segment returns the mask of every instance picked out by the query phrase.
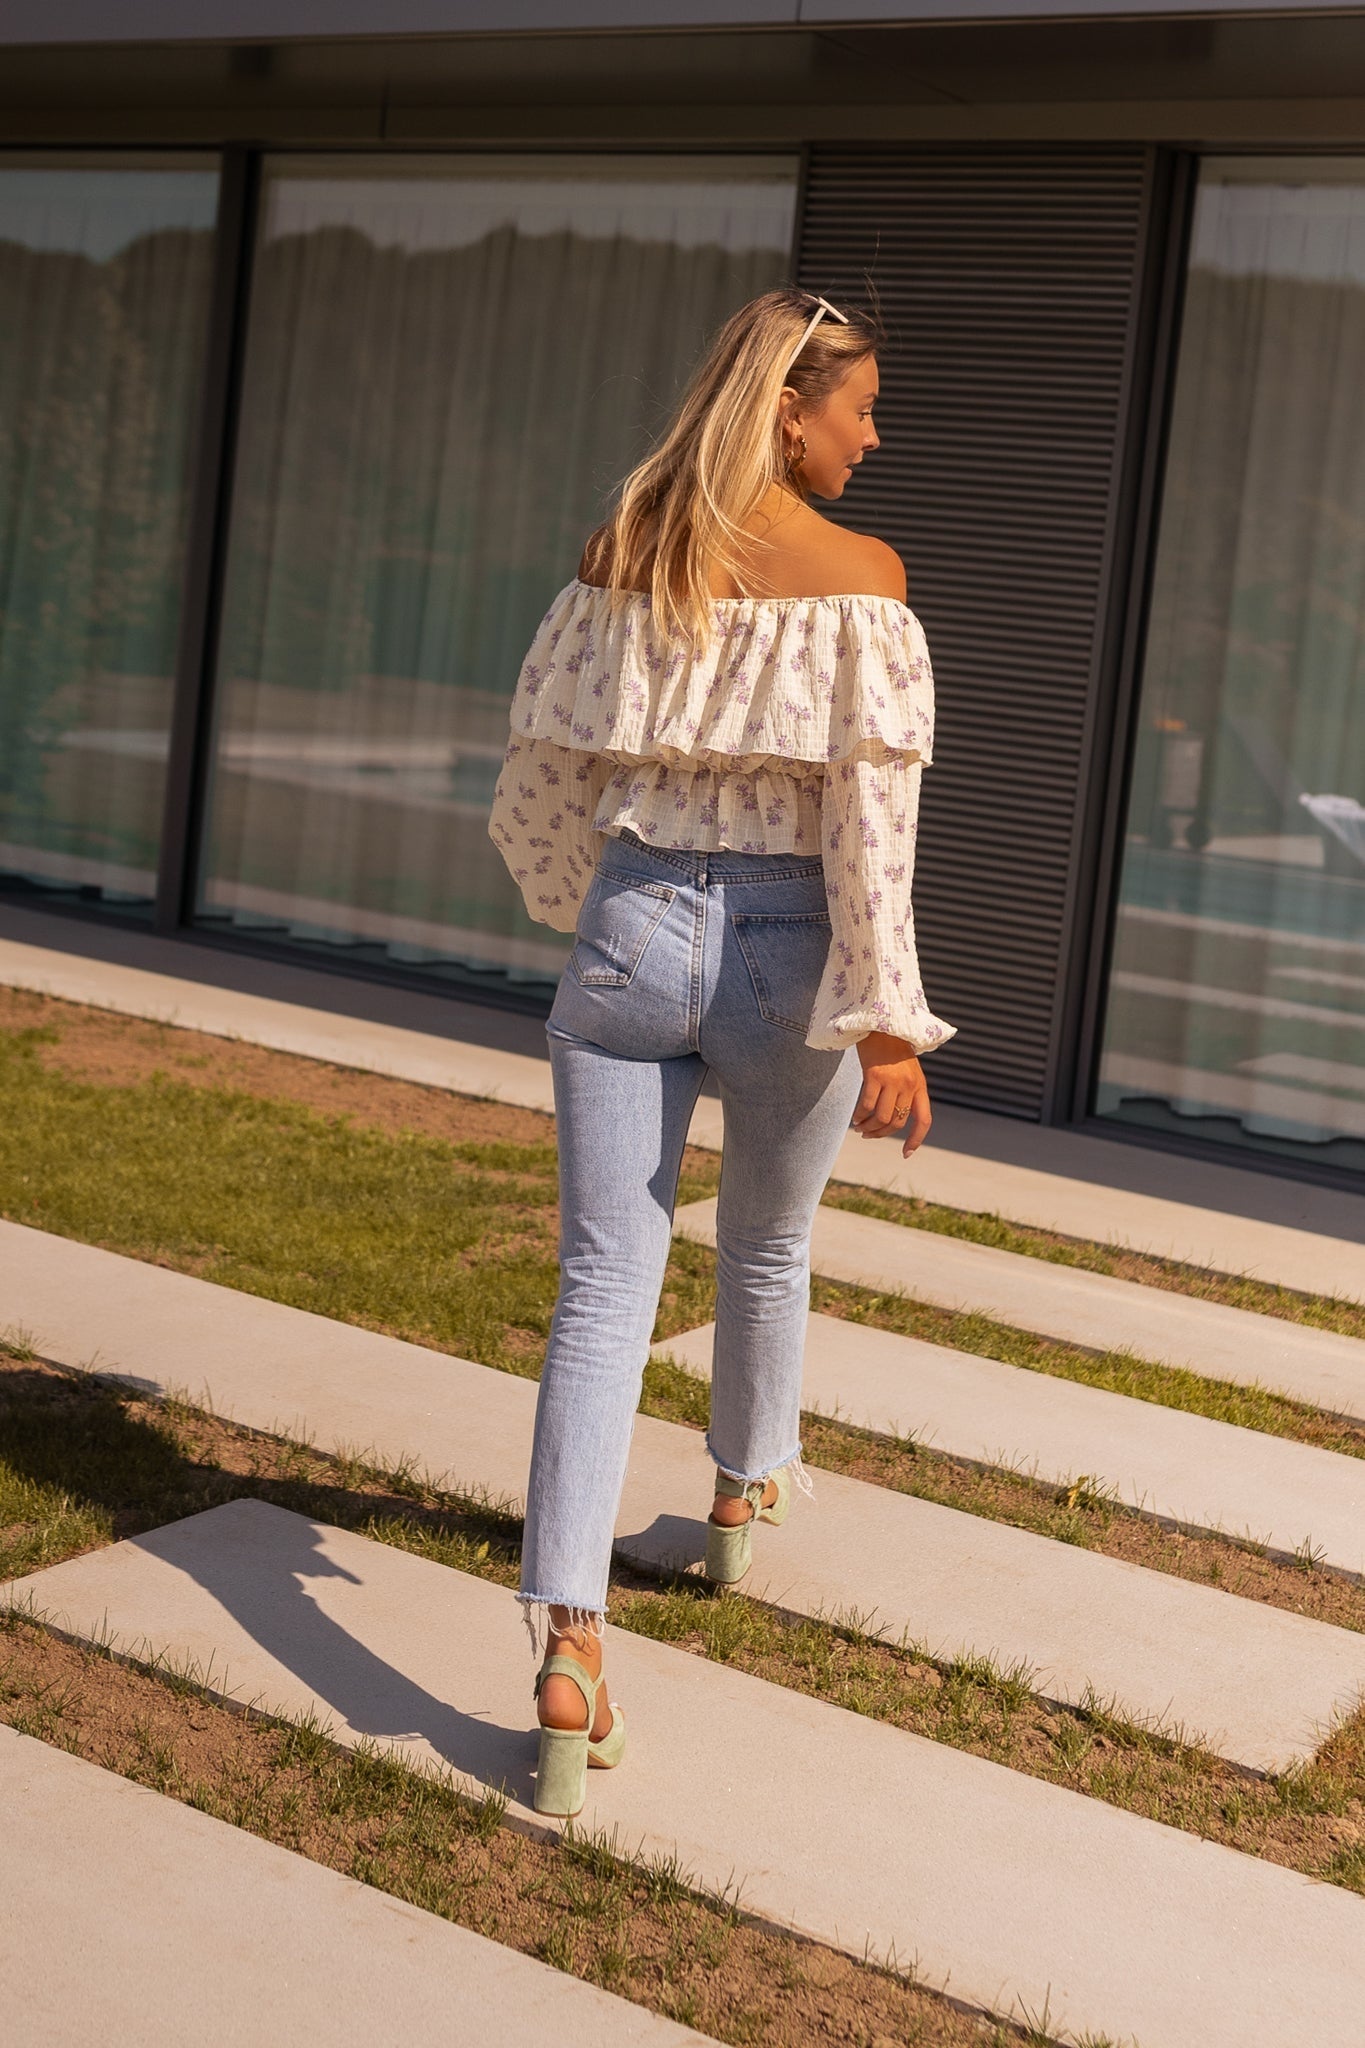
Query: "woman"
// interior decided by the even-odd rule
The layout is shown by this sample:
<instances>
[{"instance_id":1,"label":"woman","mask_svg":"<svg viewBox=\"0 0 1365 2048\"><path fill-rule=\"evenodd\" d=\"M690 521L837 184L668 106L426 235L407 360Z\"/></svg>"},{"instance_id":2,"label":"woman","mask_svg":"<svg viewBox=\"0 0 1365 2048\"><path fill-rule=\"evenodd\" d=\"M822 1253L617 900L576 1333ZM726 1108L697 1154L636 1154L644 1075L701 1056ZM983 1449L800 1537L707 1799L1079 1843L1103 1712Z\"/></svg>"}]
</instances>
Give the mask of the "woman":
<instances>
[{"instance_id":1,"label":"woman","mask_svg":"<svg viewBox=\"0 0 1365 2048\"><path fill-rule=\"evenodd\" d=\"M850 1121L868 1139L903 1130L907 1156L930 1129L929 1099L918 1056L954 1034L927 1006L916 958L910 896L921 772L932 741L932 674L900 559L884 542L837 527L809 501L839 499L854 468L880 443L872 421L881 330L874 316L785 287L755 298L721 328L655 451L624 480L612 517L587 542L577 576L552 603L520 672L489 828L535 919L577 935L547 1023L559 1141L562 1274L536 1412L520 1592L536 1647L535 1609L547 1612L547 1655L535 1684L541 1730L535 1809L572 1815L585 1800L586 1768L620 1761L625 1719L602 1685L601 1642L613 1532L668 1250L684 1140L703 1079L714 1071L725 1109L709 1452L718 1469L704 1567L715 1583L735 1583L749 1566L752 1520L785 1518L792 1474L810 1492L800 1461L799 1419L812 1219Z\"/></svg>"}]
</instances>

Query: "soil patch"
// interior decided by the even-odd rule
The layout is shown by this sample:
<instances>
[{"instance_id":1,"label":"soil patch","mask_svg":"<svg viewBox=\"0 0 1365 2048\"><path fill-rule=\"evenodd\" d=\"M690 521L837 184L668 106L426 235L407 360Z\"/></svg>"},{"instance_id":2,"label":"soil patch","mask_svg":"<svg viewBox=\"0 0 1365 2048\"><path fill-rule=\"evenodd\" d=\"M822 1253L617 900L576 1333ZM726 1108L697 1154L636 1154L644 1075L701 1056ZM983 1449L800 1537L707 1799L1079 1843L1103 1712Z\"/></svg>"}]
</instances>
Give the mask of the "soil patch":
<instances>
[{"instance_id":1,"label":"soil patch","mask_svg":"<svg viewBox=\"0 0 1365 2048\"><path fill-rule=\"evenodd\" d=\"M56 1036L38 1049L38 1058L47 1069L99 1086L131 1087L160 1075L201 1089L236 1090L262 1100L287 1100L322 1114L393 1135L416 1132L453 1142L542 1144L554 1141L555 1117L551 1114L360 1070L169 1024L149 1021L20 989L0 985L0 1031L51 1030ZM716 1153L690 1146L685 1149L684 1173L715 1173Z\"/></svg>"},{"instance_id":2,"label":"soil patch","mask_svg":"<svg viewBox=\"0 0 1365 2048\"><path fill-rule=\"evenodd\" d=\"M352 1069L170 1024L149 1021L12 988L0 987L0 1030L51 1029L57 1037L38 1051L46 1068L97 1085L122 1088L162 1075L193 1087L238 1090L259 1099L288 1099L327 1116L344 1116L387 1133L419 1132L457 1142L498 1140L540 1144L553 1138L554 1117L535 1111Z\"/></svg>"}]
</instances>

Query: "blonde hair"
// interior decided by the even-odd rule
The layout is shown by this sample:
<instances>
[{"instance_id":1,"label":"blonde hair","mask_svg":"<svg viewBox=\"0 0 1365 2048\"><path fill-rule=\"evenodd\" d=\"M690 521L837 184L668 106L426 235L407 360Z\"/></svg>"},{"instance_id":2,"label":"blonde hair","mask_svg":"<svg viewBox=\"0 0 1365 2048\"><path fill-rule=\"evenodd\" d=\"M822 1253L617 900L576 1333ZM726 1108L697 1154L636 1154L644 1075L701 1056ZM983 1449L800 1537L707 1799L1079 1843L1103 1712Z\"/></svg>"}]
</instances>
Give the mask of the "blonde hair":
<instances>
[{"instance_id":1,"label":"blonde hair","mask_svg":"<svg viewBox=\"0 0 1365 2048\"><path fill-rule=\"evenodd\" d=\"M801 478L788 472L777 404L783 387L791 387L808 406L819 409L857 363L882 345L885 333L878 312L845 306L846 323L827 315L815 326L794 362L790 359L819 304L815 295L791 286L765 292L736 311L716 334L653 450L624 478L612 513L590 542L588 568L609 562L604 587L617 594L648 588L654 614L667 629L706 642L714 622L708 570L718 563L749 596L737 543L764 545L743 531L743 523L775 482L793 483L806 496Z\"/></svg>"}]
</instances>

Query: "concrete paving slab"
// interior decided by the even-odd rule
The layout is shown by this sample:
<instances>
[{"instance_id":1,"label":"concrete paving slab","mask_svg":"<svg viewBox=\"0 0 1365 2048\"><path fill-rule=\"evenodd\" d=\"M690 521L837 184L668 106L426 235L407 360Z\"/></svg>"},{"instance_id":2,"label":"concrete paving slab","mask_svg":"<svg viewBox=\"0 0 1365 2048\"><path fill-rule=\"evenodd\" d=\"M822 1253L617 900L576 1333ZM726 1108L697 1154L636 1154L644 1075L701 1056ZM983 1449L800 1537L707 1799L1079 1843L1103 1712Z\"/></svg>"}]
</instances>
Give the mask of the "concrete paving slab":
<instances>
[{"instance_id":1,"label":"concrete paving slab","mask_svg":"<svg viewBox=\"0 0 1365 2048\"><path fill-rule=\"evenodd\" d=\"M974 1653L1031 1665L1043 1695L1076 1704L1090 1687L1134 1718L1180 1724L1186 1736L1253 1770L1279 1770L1316 1750L1338 1713L1350 1712L1365 1682L1365 1636L851 1479L819 1473L814 1512L802 1501L780 1532L760 1525L746 1593L802 1615L847 1615L946 1662ZM521 1511L534 1413L536 1386L504 1373L19 1226L0 1223L0 1297L21 1303L42 1355L68 1365L97 1364L163 1395L192 1377L194 1398L240 1424L396 1458L412 1456L453 1487L484 1488ZM700 1569L712 1472L698 1433L644 1416L637 1420L618 1526L618 1553L645 1566ZM877 1343L838 1353L839 1323L813 1345L807 1372L900 1394L907 1368L896 1338L884 1358ZM660 1347L709 1372L710 1336L698 1331Z\"/></svg>"},{"instance_id":2,"label":"concrete paving slab","mask_svg":"<svg viewBox=\"0 0 1365 2048\"><path fill-rule=\"evenodd\" d=\"M916 1437L929 1448L1063 1485L1083 1475L1116 1487L1122 1501L1148 1514L1183 1526L1253 1539L1283 1557L1310 1543L1327 1564L1365 1577L1365 1461L831 1317L811 1315L805 1354L806 1405L850 1424L885 1434ZM655 1347L698 1373L709 1373L713 1325L707 1325Z\"/></svg>"},{"instance_id":3,"label":"concrete paving slab","mask_svg":"<svg viewBox=\"0 0 1365 2048\"><path fill-rule=\"evenodd\" d=\"M1365 1636L907 1495L822 1471L814 1474L815 1502L800 1502L780 1532L759 1526L744 1593L794 1615L845 1619L863 1631L917 1646L941 1663L984 1655L1006 1670L1024 1664L1035 1691L1062 1704L1080 1704L1091 1690L1129 1719L1147 1722L1254 1771L1275 1772L1312 1757L1336 1724L1365 1700ZM622 1557L639 1564L700 1569L710 1482L696 1468L696 1452L671 1425L638 1419L615 1546Z\"/></svg>"},{"instance_id":4,"label":"concrete paving slab","mask_svg":"<svg viewBox=\"0 0 1365 2048\"><path fill-rule=\"evenodd\" d=\"M1209 1160L1180 1158L1149 1147L936 1104L933 1139L907 1162L895 1141L868 1141L850 1132L837 1158L832 1178L929 1200L1281 1284L1302 1291L1365 1299L1365 1198ZM552 1092L541 1024L522 1015L174 939L0 905L0 982L400 1077L550 1111ZM719 1102L704 1094L692 1121L691 1142L718 1148L723 1134Z\"/></svg>"},{"instance_id":5,"label":"concrete paving slab","mask_svg":"<svg viewBox=\"0 0 1365 2048\"><path fill-rule=\"evenodd\" d=\"M453 2048L516 2048L551 2039L590 2048L680 2048L707 2038L421 1909L0 1724L0 1981L4 1988L4 2035L17 2048L85 2048L98 2041L124 2048L179 2048L201 2034L225 2048L282 2048L282 2044L325 2041L333 2048L399 2048L399 2044L438 2041Z\"/></svg>"},{"instance_id":6,"label":"concrete paving slab","mask_svg":"<svg viewBox=\"0 0 1365 2048\"><path fill-rule=\"evenodd\" d=\"M932 1137L907 1161L897 1145L850 1136L840 1150L831 1177L1025 1225L1313 1293L1357 1301L1365 1299L1365 1197L1225 1164L1216 1158L1177 1157L1154 1147L1002 1117L952 1104L935 1104Z\"/></svg>"},{"instance_id":7,"label":"concrete paving slab","mask_svg":"<svg viewBox=\"0 0 1365 2048\"><path fill-rule=\"evenodd\" d=\"M1049 2009L1051 2031L1100 2032L1150 2048L1243 2048L1250 2039L1288 2048L1357 2048L1365 1975L1365 1901L1342 1890L653 1641L608 1629L608 1672L630 1720L630 1755L617 1771L592 1773L581 1825L608 1829L629 1852L675 1853L699 1881L720 1887L737 1881L748 1910L845 1950L916 1962L924 1982L996 2012ZM259 1502L242 1500L70 1561L8 1588L73 1636L112 1635L117 1647L211 1674L218 1692L267 1710L319 1713L343 1742L366 1735L417 1763L446 1763L472 1785L504 1784L527 1819L535 1752L528 1648L511 1593L390 1547Z\"/></svg>"},{"instance_id":8,"label":"concrete paving slab","mask_svg":"<svg viewBox=\"0 0 1365 2048\"><path fill-rule=\"evenodd\" d=\"M1264 1387L1340 1415L1365 1420L1365 1341L1210 1301L823 1206L817 1214L811 1241L812 1269L824 1276L879 1290L902 1290L913 1299L954 1311L984 1314L1002 1323L1096 1350L1126 1350L1141 1358L1241 1385ZM716 1200L681 1205L675 1216L676 1234L715 1245Z\"/></svg>"}]
</instances>

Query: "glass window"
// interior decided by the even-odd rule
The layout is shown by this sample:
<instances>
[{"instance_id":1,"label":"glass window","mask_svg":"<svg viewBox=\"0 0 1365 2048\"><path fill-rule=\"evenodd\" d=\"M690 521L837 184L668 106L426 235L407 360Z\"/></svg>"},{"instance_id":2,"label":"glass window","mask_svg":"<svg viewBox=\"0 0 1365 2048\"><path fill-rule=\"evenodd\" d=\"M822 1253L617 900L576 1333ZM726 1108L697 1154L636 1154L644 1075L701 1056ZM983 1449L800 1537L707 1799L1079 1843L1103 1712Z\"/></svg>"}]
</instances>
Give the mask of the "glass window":
<instances>
[{"instance_id":1,"label":"glass window","mask_svg":"<svg viewBox=\"0 0 1365 2048\"><path fill-rule=\"evenodd\" d=\"M0 789L0 873L56 891L146 908L154 895L186 538L189 482L211 276L218 171L212 157L0 156Z\"/></svg>"},{"instance_id":2,"label":"glass window","mask_svg":"<svg viewBox=\"0 0 1365 2048\"><path fill-rule=\"evenodd\" d=\"M530 921L486 827L518 665L551 598L570 579L611 488L643 452L712 330L738 305L788 275L797 166L793 158L624 155L268 158L255 264L221 649L209 824L199 920L493 985L552 985L572 941Z\"/></svg>"},{"instance_id":3,"label":"glass window","mask_svg":"<svg viewBox=\"0 0 1365 2048\"><path fill-rule=\"evenodd\" d=\"M1365 160L1209 159L1198 190L1154 583L1097 1105L1101 1114L1164 1130L1191 1130L1227 1144L1365 1167L1365 397Z\"/></svg>"}]
</instances>

